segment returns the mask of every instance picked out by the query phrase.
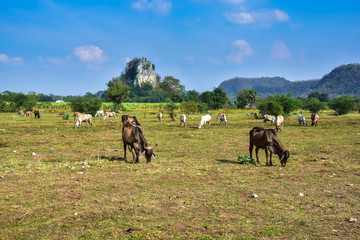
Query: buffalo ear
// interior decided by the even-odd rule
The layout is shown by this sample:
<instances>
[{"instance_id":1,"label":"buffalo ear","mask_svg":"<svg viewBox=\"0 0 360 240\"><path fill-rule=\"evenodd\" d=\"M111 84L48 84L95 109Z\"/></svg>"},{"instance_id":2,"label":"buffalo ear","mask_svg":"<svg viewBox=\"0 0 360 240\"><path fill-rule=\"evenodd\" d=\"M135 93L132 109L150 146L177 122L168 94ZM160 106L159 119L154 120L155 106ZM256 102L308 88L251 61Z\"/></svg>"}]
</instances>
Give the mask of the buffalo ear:
<instances>
[{"instance_id":1,"label":"buffalo ear","mask_svg":"<svg viewBox=\"0 0 360 240\"><path fill-rule=\"evenodd\" d=\"M144 151L144 153L143 151L141 155L140 155L139 159L142 159L145 155L146 151Z\"/></svg>"}]
</instances>

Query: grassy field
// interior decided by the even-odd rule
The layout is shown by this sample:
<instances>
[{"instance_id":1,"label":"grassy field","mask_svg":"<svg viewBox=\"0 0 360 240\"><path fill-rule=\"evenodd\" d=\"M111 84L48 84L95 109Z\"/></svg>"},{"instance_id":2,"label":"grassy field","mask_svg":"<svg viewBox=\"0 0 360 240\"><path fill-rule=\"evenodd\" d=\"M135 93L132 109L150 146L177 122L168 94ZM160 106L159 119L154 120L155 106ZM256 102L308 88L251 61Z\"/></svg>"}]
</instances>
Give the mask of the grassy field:
<instances>
[{"instance_id":1,"label":"grassy field","mask_svg":"<svg viewBox=\"0 0 360 240\"><path fill-rule=\"evenodd\" d=\"M38 121L31 117L19 117L14 114L0 114L0 239L208 239L360 239L360 114L355 113L343 116L334 116L331 111L321 113L318 127L299 127L296 115L285 118L284 130L278 136L291 155L286 167L281 167L278 158L273 159L275 166L265 167L265 152L260 150L261 166L239 164L238 155L249 155L249 132L253 126L262 126L262 120L255 120L245 111L233 111L228 114L228 126L222 125L216 120L217 112L212 113L213 121L211 126L197 129L201 115L190 115L187 128L180 128L178 119L173 123L166 114L162 123L157 122L155 111L129 113L136 114L150 145L159 144L155 151L157 158L147 165L143 158L138 165L123 161L123 147L121 138L120 117L115 120L95 118L93 128L86 125L74 130L74 120L62 120L60 115L44 113ZM349 222L348 218L357 218L357 222ZM310 112L305 114L309 123ZM254 192L258 198L250 197Z\"/></svg>"}]
</instances>

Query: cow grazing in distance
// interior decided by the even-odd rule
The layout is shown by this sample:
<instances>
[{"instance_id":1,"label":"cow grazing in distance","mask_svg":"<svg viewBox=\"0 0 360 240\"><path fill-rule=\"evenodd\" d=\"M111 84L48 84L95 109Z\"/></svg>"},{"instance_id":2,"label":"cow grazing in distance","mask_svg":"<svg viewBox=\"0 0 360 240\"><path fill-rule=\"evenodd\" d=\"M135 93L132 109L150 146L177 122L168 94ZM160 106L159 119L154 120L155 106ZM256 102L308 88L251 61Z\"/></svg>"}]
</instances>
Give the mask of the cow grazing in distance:
<instances>
[{"instance_id":1,"label":"cow grazing in distance","mask_svg":"<svg viewBox=\"0 0 360 240\"><path fill-rule=\"evenodd\" d=\"M186 127L186 115L184 114L183 113L180 117L180 126L184 125L182 126Z\"/></svg>"},{"instance_id":2,"label":"cow grazing in distance","mask_svg":"<svg viewBox=\"0 0 360 240\"><path fill-rule=\"evenodd\" d=\"M18 115L24 115L24 114L23 110L19 110L18 113Z\"/></svg>"},{"instance_id":3,"label":"cow grazing in distance","mask_svg":"<svg viewBox=\"0 0 360 240\"><path fill-rule=\"evenodd\" d=\"M40 112L37 110L34 111L35 119L38 118L39 120L40 116Z\"/></svg>"},{"instance_id":4,"label":"cow grazing in distance","mask_svg":"<svg viewBox=\"0 0 360 240\"><path fill-rule=\"evenodd\" d=\"M97 111L94 117L100 116L104 116L104 111L102 110L98 110L100 111Z\"/></svg>"},{"instance_id":5,"label":"cow grazing in distance","mask_svg":"<svg viewBox=\"0 0 360 240\"><path fill-rule=\"evenodd\" d=\"M25 116L29 116L33 114L32 111L26 111L25 114Z\"/></svg>"},{"instance_id":6,"label":"cow grazing in distance","mask_svg":"<svg viewBox=\"0 0 360 240\"><path fill-rule=\"evenodd\" d=\"M280 131L278 130L282 131L284 122L284 117L282 115L278 115L275 119L275 127L276 131Z\"/></svg>"},{"instance_id":7,"label":"cow grazing in distance","mask_svg":"<svg viewBox=\"0 0 360 240\"><path fill-rule=\"evenodd\" d=\"M209 115L204 115L203 117L202 115L199 125L199 130L203 125L204 127L207 123L210 127L211 123L211 116Z\"/></svg>"},{"instance_id":8,"label":"cow grazing in distance","mask_svg":"<svg viewBox=\"0 0 360 240\"><path fill-rule=\"evenodd\" d=\"M284 148L284 147L277 136L275 130L271 129L266 129L259 127L255 127L249 132L250 140L250 148L249 146L250 157L252 158L253 147L255 144L256 157L257 163L260 164L258 154L259 149L261 148L265 150L266 158L266 166L272 166L272 153L277 154L281 163L282 167L285 167L288 159L290 156L290 152ZM268 149L270 152L270 162L268 162Z\"/></svg>"},{"instance_id":9,"label":"cow grazing in distance","mask_svg":"<svg viewBox=\"0 0 360 240\"><path fill-rule=\"evenodd\" d=\"M298 117L299 125L302 126L300 125L306 126L307 124L307 123L304 116L301 114L299 114Z\"/></svg>"},{"instance_id":10,"label":"cow grazing in distance","mask_svg":"<svg viewBox=\"0 0 360 240\"><path fill-rule=\"evenodd\" d=\"M217 119L220 119L220 125L223 121L226 126L228 122L227 123L226 115L225 114L221 114L220 117L219 115Z\"/></svg>"},{"instance_id":11,"label":"cow grazing in distance","mask_svg":"<svg viewBox=\"0 0 360 240\"><path fill-rule=\"evenodd\" d=\"M83 124L83 122L88 122L89 125L92 126L92 118L91 114L81 114L83 115L79 115L76 122L74 126L75 129L79 127L79 126Z\"/></svg>"},{"instance_id":12,"label":"cow grazing in distance","mask_svg":"<svg viewBox=\"0 0 360 240\"><path fill-rule=\"evenodd\" d=\"M175 121L175 118L174 113L170 112L172 113L170 113L171 121Z\"/></svg>"},{"instance_id":13,"label":"cow grazing in distance","mask_svg":"<svg viewBox=\"0 0 360 240\"><path fill-rule=\"evenodd\" d=\"M139 159L140 159L145 156L147 163L150 163L152 157L156 158L156 156L153 150L157 145L157 144L153 147L149 147L147 142L142 132L141 127L133 124L131 122L125 121L122 132L122 138L124 146L124 160L127 161L126 156L126 147L128 146L130 151L132 152L133 158L133 163L139 163ZM140 152L141 154L139 158L139 156Z\"/></svg>"},{"instance_id":14,"label":"cow grazing in distance","mask_svg":"<svg viewBox=\"0 0 360 240\"><path fill-rule=\"evenodd\" d=\"M161 112L158 112L157 116L159 121L162 122L162 118L163 116Z\"/></svg>"},{"instance_id":15,"label":"cow grazing in distance","mask_svg":"<svg viewBox=\"0 0 360 240\"><path fill-rule=\"evenodd\" d=\"M311 125L313 126L317 126L318 121L319 117L317 113L312 113L311 117L312 123Z\"/></svg>"},{"instance_id":16,"label":"cow grazing in distance","mask_svg":"<svg viewBox=\"0 0 360 240\"><path fill-rule=\"evenodd\" d=\"M84 115L84 113L76 112L74 112L74 120L77 120L79 116Z\"/></svg>"},{"instance_id":17,"label":"cow grazing in distance","mask_svg":"<svg viewBox=\"0 0 360 240\"><path fill-rule=\"evenodd\" d=\"M264 123L266 126L267 122L268 121L269 121L273 123L275 123L275 119L276 117L272 115L265 114L264 117Z\"/></svg>"},{"instance_id":18,"label":"cow grazing in distance","mask_svg":"<svg viewBox=\"0 0 360 240\"><path fill-rule=\"evenodd\" d=\"M112 118L116 119L116 113L114 112L106 112L104 116L103 115L103 120L107 119L105 118L114 117Z\"/></svg>"}]
</instances>

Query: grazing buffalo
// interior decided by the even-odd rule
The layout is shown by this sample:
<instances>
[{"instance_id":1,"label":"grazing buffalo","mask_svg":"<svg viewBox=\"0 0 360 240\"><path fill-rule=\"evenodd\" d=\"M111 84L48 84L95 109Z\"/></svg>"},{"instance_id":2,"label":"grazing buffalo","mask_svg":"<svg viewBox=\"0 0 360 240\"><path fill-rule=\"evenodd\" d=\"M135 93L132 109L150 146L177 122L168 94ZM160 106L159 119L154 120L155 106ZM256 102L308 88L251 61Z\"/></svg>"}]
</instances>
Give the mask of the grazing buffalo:
<instances>
[{"instance_id":1,"label":"grazing buffalo","mask_svg":"<svg viewBox=\"0 0 360 240\"><path fill-rule=\"evenodd\" d=\"M76 122L74 126L75 129L79 127L81 125L82 125L83 122L88 122L89 125L92 126L92 118L91 114L81 114L83 115L79 115Z\"/></svg>"},{"instance_id":2,"label":"grazing buffalo","mask_svg":"<svg viewBox=\"0 0 360 240\"><path fill-rule=\"evenodd\" d=\"M317 126L318 121L319 117L318 114L314 113L313 112L311 116L312 124L310 125L314 126Z\"/></svg>"},{"instance_id":3,"label":"grazing buffalo","mask_svg":"<svg viewBox=\"0 0 360 240\"><path fill-rule=\"evenodd\" d=\"M37 110L34 111L35 119L38 118L39 120L40 116L40 112Z\"/></svg>"},{"instance_id":4,"label":"grazing buffalo","mask_svg":"<svg viewBox=\"0 0 360 240\"><path fill-rule=\"evenodd\" d=\"M252 158L252 154L254 144L256 147L255 152L256 150L256 159L258 164L260 164L258 154L259 148L265 149L266 159L266 166L272 166L272 155L273 153L278 155L282 166L285 167L288 159L290 156L290 152L284 148L284 147L277 136L275 130L271 129L266 129L259 127L255 127L249 132L250 138L250 145L249 149L251 159ZM268 163L268 148L270 152L270 163Z\"/></svg>"},{"instance_id":5,"label":"grazing buffalo","mask_svg":"<svg viewBox=\"0 0 360 240\"><path fill-rule=\"evenodd\" d=\"M140 159L145 156L148 164L149 163L150 163L152 157L156 158L156 156L153 150L157 145L157 144L153 147L149 147L147 142L142 132L141 126L132 124L131 122L125 121L122 132L122 138L124 146L124 160L127 161L126 158L126 147L128 146L130 151L132 152L133 158L133 163L139 163L139 159ZM139 158L139 156L140 152L141 154Z\"/></svg>"}]
</instances>

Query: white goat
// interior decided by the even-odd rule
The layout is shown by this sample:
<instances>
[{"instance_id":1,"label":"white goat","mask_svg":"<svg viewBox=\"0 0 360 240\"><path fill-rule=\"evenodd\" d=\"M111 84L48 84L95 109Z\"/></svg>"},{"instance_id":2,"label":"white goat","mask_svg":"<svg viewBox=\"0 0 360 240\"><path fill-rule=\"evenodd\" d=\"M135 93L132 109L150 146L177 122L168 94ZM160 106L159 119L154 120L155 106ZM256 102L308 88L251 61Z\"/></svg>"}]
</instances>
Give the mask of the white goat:
<instances>
[{"instance_id":1,"label":"white goat","mask_svg":"<svg viewBox=\"0 0 360 240\"><path fill-rule=\"evenodd\" d=\"M211 124L211 116L209 115L205 115L201 117L201 120L199 124L199 129L203 126L205 126L208 122L209 127Z\"/></svg>"}]
</instances>

